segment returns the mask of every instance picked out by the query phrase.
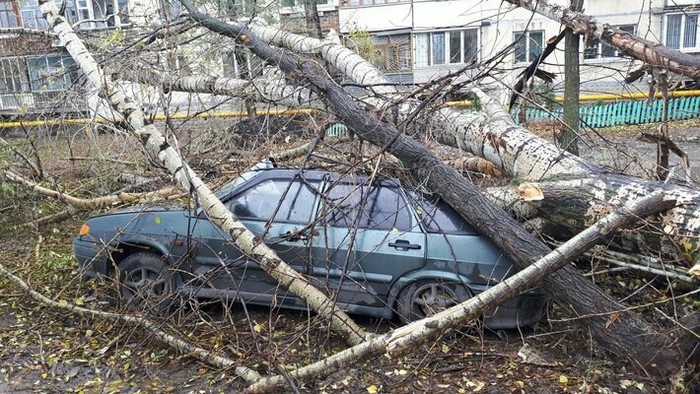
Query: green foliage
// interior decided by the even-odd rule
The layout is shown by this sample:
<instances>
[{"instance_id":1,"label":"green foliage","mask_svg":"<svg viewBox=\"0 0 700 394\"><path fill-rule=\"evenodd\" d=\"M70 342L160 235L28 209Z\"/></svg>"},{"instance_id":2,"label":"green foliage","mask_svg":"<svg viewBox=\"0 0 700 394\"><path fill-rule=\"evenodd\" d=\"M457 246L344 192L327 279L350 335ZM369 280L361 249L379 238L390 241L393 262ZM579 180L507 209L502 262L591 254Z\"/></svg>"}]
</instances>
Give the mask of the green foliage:
<instances>
[{"instance_id":1,"label":"green foliage","mask_svg":"<svg viewBox=\"0 0 700 394\"><path fill-rule=\"evenodd\" d=\"M59 287L64 285L73 279L72 271L77 267L72 253L68 251L62 252L56 252L52 250L48 250L42 253L41 252L33 273L33 280L40 283L44 286Z\"/></svg>"},{"instance_id":2,"label":"green foliage","mask_svg":"<svg viewBox=\"0 0 700 394\"><path fill-rule=\"evenodd\" d=\"M384 59L382 53L374 43L371 35L368 31L360 29L356 25L352 27L347 36L349 41L348 46L361 56L366 60L376 65L378 63Z\"/></svg>"}]
</instances>

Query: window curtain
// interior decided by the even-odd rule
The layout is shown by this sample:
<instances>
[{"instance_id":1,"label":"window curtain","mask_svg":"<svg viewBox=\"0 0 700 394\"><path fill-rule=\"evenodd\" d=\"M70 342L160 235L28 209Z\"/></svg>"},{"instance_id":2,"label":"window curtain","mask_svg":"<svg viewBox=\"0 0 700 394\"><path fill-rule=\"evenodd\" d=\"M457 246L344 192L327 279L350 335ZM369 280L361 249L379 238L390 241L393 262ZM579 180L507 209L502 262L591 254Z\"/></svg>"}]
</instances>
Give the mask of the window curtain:
<instances>
[{"instance_id":1,"label":"window curtain","mask_svg":"<svg viewBox=\"0 0 700 394\"><path fill-rule=\"evenodd\" d=\"M685 22L685 26L683 44L683 48L692 48L696 47L696 39L698 19L698 14L694 15L686 15Z\"/></svg>"},{"instance_id":2,"label":"window curtain","mask_svg":"<svg viewBox=\"0 0 700 394\"><path fill-rule=\"evenodd\" d=\"M438 65L445 64L446 56L445 49L446 45L445 40L445 32L440 32L438 33L432 33L432 49L433 53L432 64Z\"/></svg>"},{"instance_id":3,"label":"window curtain","mask_svg":"<svg viewBox=\"0 0 700 394\"><path fill-rule=\"evenodd\" d=\"M667 18L666 41L666 46L670 48L676 49L680 49L680 35L682 15L669 15Z\"/></svg>"}]
</instances>

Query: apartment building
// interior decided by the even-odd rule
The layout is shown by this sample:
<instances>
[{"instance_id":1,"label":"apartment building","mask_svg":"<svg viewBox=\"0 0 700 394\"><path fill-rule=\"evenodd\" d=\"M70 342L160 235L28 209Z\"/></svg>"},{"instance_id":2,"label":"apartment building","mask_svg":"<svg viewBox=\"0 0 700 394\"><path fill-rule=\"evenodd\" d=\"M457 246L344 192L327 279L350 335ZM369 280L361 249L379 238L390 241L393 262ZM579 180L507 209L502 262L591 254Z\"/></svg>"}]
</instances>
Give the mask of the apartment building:
<instances>
[{"instance_id":1,"label":"apartment building","mask_svg":"<svg viewBox=\"0 0 700 394\"><path fill-rule=\"evenodd\" d=\"M561 24L497 0L316 0L323 31L337 29L351 47L361 40L370 40L371 53L364 54L395 81L410 84L427 82L447 73L461 70L463 79L475 77L484 70L475 65L486 63L493 66L486 81L496 87L512 83L519 72L540 54L547 41L561 32ZM71 58L50 38L40 35L0 33L0 114L65 113L84 111L84 107L75 101L62 98L65 91L76 82L79 74ZM700 53L698 21L700 0L631 0L624 2L601 0L586 0L585 12L600 21L688 53ZM111 33L117 29L125 31L168 20L181 12L177 0L65 0L63 13L81 35L93 37ZM645 91L648 81L642 81L633 86L622 84L623 77L638 64L594 40L588 40L580 49L582 92L602 92ZM219 9L232 15L258 14L263 11L284 28L304 33L303 0L264 1L258 0L230 0L221 3ZM0 28L22 27L44 31L48 28L40 13L37 0L0 0ZM222 48L221 71L230 76L245 75L245 70L251 68L251 60L230 48ZM553 85L556 90L563 86L563 49L551 55L542 67L558 76ZM565 5L570 0L552 0Z\"/></svg>"}]
</instances>

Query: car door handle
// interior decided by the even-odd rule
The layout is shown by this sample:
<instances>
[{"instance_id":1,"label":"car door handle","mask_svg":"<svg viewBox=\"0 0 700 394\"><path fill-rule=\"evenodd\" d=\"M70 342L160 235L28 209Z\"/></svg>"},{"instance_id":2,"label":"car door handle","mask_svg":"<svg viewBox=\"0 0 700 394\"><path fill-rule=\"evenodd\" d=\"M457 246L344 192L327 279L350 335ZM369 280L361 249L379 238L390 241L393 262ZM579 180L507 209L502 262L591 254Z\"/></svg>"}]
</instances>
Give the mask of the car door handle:
<instances>
[{"instance_id":1,"label":"car door handle","mask_svg":"<svg viewBox=\"0 0 700 394\"><path fill-rule=\"evenodd\" d=\"M413 244L406 240L397 240L394 242L390 242L387 246L393 247L398 250L400 250L405 251L410 249L413 250L417 250L421 249L421 245L417 244Z\"/></svg>"}]
</instances>

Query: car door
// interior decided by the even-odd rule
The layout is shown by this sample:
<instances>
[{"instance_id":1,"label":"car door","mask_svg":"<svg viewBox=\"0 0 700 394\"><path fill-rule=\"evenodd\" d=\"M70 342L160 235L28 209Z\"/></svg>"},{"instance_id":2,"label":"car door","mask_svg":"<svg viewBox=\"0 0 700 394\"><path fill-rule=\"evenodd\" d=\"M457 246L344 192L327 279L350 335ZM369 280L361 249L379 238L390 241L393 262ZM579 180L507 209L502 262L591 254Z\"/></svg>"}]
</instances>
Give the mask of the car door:
<instances>
[{"instance_id":1,"label":"car door","mask_svg":"<svg viewBox=\"0 0 700 394\"><path fill-rule=\"evenodd\" d=\"M371 184L367 181L343 178L328 183L325 188L318 217L312 251L312 274L319 285L336 296L339 303L344 304L377 307L384 307L392 283L405 273L421 268L425 263L426 239L409 209L397 182L386 181Z\"/></svg>"},{"instance_id":2,"label":"car door","mask_svg":"<svg viewBox=\"0 0 700 394\"><path fill-rule=\"evenodd\" d=\"M249 184L244 185L229 198L225 203L250 231L262 238L265 244L275 250L279 257L298 271L303 271L309 259L309 240L306 230L317 207L317 199L318 181L304 181L300 178L273 175L257 177ZM283 304L296 302L287 295L287 290L281 288L276 280L267 274L253 258L242 253L235 244L229 241L210 223L201 227L200 237L203 244L198 255L199 270L206 273L207 280L211 287L227 290L246 300L259 303L279 302Z\"/></svg>"}]
</instances>

